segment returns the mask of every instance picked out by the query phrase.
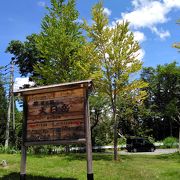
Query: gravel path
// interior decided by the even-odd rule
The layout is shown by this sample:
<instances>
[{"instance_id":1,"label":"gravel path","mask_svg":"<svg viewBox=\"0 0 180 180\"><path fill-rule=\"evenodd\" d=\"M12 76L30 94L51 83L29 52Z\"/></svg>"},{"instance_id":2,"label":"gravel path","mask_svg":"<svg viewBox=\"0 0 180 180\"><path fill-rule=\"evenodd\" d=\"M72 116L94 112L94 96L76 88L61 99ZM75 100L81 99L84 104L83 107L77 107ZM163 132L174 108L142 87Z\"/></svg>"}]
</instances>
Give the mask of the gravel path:
<instances>
[{"instance_id":1,"label":"gravel path","mask_svg":"<svg viewBox=\"0 0 180 180\"><path fill-rule=\"evenodd\" d=\"M129 155L136 154L141 155L139 154L148 155L155 155L164 154L168 154L173 153L178 151L178 149L157 149L153 152L142 152L132 153L125 151L120 151L119 154L124 154Z\"/></svg>"}]
</instances>

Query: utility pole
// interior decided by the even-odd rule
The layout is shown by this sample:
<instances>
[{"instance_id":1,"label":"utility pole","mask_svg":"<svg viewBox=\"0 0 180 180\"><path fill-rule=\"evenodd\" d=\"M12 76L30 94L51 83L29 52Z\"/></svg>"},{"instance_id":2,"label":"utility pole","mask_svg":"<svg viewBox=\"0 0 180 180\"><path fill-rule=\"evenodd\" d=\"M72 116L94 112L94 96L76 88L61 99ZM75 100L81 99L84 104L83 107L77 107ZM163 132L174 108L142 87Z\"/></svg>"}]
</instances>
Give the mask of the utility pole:
<instances>
[{"instance_id":1,"label":"utility pole","mask_svg":"<svg viewBox=\"0 0 180 180\"><path fill-rule=\"evenodd\" d=\"M10 74L10 80L9 95L8 109L7 120L6 128L5 137L5 149L7 149L9 145L9 135L10 129L11 113L11 105L13 108L13 130L15 130L15 123L14 108L14 97L13 93L14 79L14 59L13 57L11 61Z\"/></svg>"},{"instance_id":2,"label":"utility pole","mask_svg":"<svg viewBox=\"0 0 180 180\"><path fill-rule=\"evenodd\" d=\"M15 135L15 105L14 92L13 94L14 90L14 58L15 60L14 56L11 61L12 65L12 72L11 70L12 77L11 86L11 90L12 104L12 117L13 125L14 137Z\"/></svg>"}]
</instances>

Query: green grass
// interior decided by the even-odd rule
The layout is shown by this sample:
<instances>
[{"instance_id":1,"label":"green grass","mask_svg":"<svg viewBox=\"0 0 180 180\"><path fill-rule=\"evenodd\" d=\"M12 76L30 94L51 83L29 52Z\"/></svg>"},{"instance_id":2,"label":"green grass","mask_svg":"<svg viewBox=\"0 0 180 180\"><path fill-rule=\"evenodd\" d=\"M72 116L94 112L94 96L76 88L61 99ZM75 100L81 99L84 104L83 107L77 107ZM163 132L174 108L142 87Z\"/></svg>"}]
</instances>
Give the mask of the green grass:
<instances>
[{"instance_id":1,"label":"green grass","mask_svg":"<svg viewBox=\"0 0 180 180\"><path fill-rule=\"evenodd\" d=\"M154 180L158 179L167 180L180 180L180 155L176 153L175 154L150 156L146 155L119 155L119 161L115 162L113 160L113 155L96 153L93 156L93 161L94 179L97 180L146 180ZM71 154L69 155L28 155L27 160L27 180L86 180L86 158L85 154ZM0 166L0 179L5 180L19 180L20 155L16 154L0 154L0 163L4 158L8 163L8 167L4 167Z\"/></svg>"}]
</instances>

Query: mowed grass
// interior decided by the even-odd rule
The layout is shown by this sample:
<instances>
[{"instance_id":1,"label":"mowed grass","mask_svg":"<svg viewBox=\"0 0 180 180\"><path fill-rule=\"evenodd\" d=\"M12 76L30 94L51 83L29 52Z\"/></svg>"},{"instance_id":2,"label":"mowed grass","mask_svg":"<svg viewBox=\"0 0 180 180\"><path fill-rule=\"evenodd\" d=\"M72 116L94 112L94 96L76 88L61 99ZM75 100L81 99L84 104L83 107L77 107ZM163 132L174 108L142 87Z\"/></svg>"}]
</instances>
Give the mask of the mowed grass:
<instances>
[{"instance_id":1,"label":"mowed grass","mask_svg":"<svg viewBox=\"0 0 180 180\"><path fill-rule=\"evenodd\" d=\"M156 156L148 155L120 155L117 162L113 161L113 155L96 153L93 156L93 161L94 179L97 180L147 180L163 179L161 180L180 180L180 156L178 153L167 155L154 155ZM27 180L86 180L86 154L74 154L64 155L27 155ZM4 167L0 166L0 179L5 180L19 180L20 155L14 154L13 155L7 154L0 154L0 163L3 159L8 161L8 167Z\"/></svg>"}]
</instances>

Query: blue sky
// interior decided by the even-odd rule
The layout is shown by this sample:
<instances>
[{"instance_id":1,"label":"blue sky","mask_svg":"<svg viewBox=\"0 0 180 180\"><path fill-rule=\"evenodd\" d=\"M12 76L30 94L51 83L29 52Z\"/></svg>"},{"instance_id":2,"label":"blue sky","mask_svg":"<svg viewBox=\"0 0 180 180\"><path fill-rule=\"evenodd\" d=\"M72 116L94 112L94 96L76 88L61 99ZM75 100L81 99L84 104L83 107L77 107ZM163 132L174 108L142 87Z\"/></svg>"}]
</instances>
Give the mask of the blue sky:
<instances>
[{"instance_id":1,"label":"blue sky","mask_svg":"<svg viewBox=\"0 0 180 180\"><path fill-rule=\"evenodd\" d=\"M112 26L116 21L121 22L124 18L130 22L130 28L135 34L136 39L139 40L142 50L140 54L145 66L154 66L161 64L169 63L175 60L180 63L180 53L178 53L176 49L172 48L172 44L175 42L180 42L180 26L175 23L180 17L180 0L104 0L105 14L106 12L110 19L110 26ZM45 6L50 4L50 0L2 0L0 3L0 66L3 66L9 63L11 56L5 52L6 47L11 40L25 40L26 36L31 34L40 32L41 20L46 12ZM91 14L90 12L93 5L99 1L95 0L77 0L77 8L80 14L79 19L85 18L91 24ZM20 75L16 72L15 76L17 77Z\"/></svg>"}]
</instances>

